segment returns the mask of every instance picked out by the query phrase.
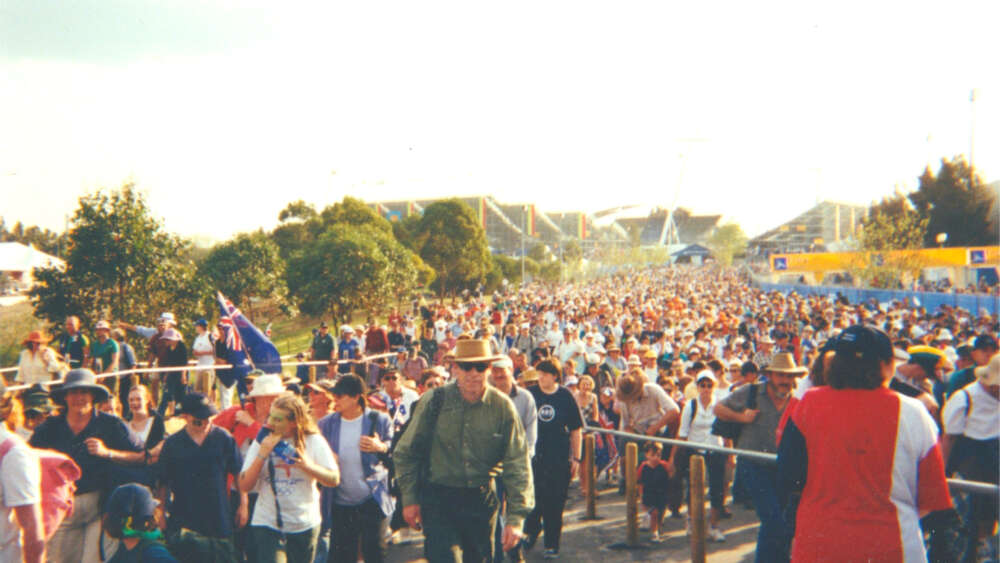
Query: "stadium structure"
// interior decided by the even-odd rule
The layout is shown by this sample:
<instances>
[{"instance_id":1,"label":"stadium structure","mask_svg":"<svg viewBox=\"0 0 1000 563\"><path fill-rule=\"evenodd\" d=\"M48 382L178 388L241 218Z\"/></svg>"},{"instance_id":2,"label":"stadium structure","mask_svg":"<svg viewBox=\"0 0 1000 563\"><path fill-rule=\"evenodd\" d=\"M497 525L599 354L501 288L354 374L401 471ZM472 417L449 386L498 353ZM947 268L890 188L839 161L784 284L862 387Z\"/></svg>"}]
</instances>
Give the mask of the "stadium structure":
<instances>
[{"instance_id":1,"label":"stadium structure","mask_svg":"<svg viewBox=\"0 0 1000 563\"><path fill-rule=\"evenodd\" d=\"M485 230L492 252L516 256L540 243L545 244L555 254L562 244L577 240L587 257L600 248L629 248L633 243L637 231L641 247L664 246L671 250L678 250L693 244L703 243L714 232L721 215L694 216L681 209L674 213L664 208L638 205L613 208L590 214L581 211L545 212L532 203L501 203L491 196L457 197L473 209ZM392 222L422 213L424 208L438 200L434 199L418 199L405 201L384 201L368 203L374 210Z\"/></svg>"},{"instance_id":2,"label":"stadium structure","mask_svg":"<svg viewBox=\"0 0 1000 563\"><path fill-rule=\"evenodd\" d=\"M795 253L837 251L846 249L846 242L854 239L862 219L867 213L867 206L828 201L822 201L802 214L755 237L748 242L748 256L767 256L777 253Z\"/></svg>"}]
</instances>

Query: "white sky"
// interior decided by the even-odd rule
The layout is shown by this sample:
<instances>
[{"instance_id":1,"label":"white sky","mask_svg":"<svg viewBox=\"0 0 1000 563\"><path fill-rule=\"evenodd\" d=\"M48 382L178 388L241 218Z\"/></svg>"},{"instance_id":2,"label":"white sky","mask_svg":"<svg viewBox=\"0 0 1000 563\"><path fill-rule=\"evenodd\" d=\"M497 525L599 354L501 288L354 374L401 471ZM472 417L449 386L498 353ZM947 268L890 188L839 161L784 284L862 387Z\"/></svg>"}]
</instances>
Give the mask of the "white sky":
<instances>
[{"instance_id":1,"label":"white sky","mask_svg":"<svg viewBox=\"0 0 1000 563\"><path fill-rule=\"evenodd\" d=\"M686 164L676 202L698 213L721 213L753 235L793 217L823 198L866 204L900 188L910 192L925 164L969 152L973 119L970 91L975 87L975 163L989 182L1000 177L1000 74L996 69L997 2L663 2L622 1L253 3L182 0L87 0L73 3L6 0L0 4L0 216L59 230L82 194L134 178L170 231L223 239L238 231L273 227L284 204L300 198L322 207L347 195L373 200L490 194L503 203L536 202L543 211L596 210L624 204L674 204L683 153Z\"/></svg>"}]
</instances>

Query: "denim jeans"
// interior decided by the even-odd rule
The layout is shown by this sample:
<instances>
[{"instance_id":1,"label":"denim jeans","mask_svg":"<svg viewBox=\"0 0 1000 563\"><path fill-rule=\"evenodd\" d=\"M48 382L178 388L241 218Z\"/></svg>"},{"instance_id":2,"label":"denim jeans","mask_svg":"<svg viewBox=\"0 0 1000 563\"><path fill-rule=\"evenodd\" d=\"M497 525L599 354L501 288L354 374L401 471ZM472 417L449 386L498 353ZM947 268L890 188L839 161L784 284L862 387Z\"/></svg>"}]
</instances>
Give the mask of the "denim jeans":
<instances>
[{"instance_id":1,"label":"denim jeans","mask_svg":"<svg viewBox=\"0 0 1000 563\"><path fill-rule=\"evenodd\" d=\"M330 520L332 524L330 549L327 561L331 563L356 563L359 538L363 558L366 563L380 563L386 559L386 539L388 520L380 506L372 497L368 500L357 506L348 506L332 505Z\"/></svg>"},{"instance_id":2,"label":"denim jeans","mask_svg":"<svg viewBox=\"0 0 1000 563\"><path fill-rule=\"evenodd\" d=\"M293 563L313 561L320 528L318 525L303 532L285 534L285 544L281 546L281 535L279 531L266 526L253 526L253 538L257 551L257 560L261 563Z\"/></svg>"},{"instance_id":3,"label":"denim jeans","mask_svg":"<svg viewBox=\"0 0 1000 563\"><path fill-rule=\"evenodd\" d=\"M784 510L778 499L775 468L741 460L740 464L745 466L743 474L746 490L752 499L760 522L757 544L756 559L757 563L787 563L790 558L791 530L784 518Z\"/></svg>"}]
</instances>

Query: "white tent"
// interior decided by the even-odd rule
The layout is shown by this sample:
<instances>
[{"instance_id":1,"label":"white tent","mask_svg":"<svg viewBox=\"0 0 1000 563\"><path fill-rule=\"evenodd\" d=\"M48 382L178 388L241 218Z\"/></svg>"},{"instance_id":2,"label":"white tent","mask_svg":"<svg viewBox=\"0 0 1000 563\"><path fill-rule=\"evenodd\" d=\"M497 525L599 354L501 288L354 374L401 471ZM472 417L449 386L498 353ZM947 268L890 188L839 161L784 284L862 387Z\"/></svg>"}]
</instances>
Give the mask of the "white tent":
<instances>
[{"instance_id":1,"label":"white tent","mask_svg":"<svg viewBox=\"0 0 1000 563\"><path fill-rule=\"evenodd\" d=\"M65 269L65 262L59 258L40 251L31 246L28 246L18 242L0 242L0 272L5 273L14 283L18 289L29 289L33 284L33 278L32 273L34 269L55 267L61 269Z\"/></svg>"}]
</instances>

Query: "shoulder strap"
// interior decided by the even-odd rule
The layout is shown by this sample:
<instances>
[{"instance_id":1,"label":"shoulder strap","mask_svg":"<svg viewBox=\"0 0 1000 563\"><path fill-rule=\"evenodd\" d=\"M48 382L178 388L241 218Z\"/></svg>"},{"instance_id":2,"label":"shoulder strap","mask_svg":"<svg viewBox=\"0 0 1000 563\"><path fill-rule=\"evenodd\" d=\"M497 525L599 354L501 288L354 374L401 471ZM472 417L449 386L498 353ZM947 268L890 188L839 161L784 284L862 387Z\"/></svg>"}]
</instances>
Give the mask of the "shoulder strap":
<instances>
[{"instance_id":1,"label":"shoulder strap","mask_svg":"<svg viewBox=\"0 0 1000 563\"><path fill-rule=\"evenodd\" d=\"M692 399L691 398L692 407L689 422L693 422L696 413L698 408L698 401L697 397Z\"/></svg>"},{"instance_id":2,"label":"shoulder strap","mask_svg":"<svg viewBox=\"0 0 1000 563\"><path fill-rule=\"evenodd\" d=\"M962 389L963 393L965 394L967 403L965 407L965 417L968 418L971 409L972 403L971 395L969 393L966 389ZM0 451L3 451L1 445L0 447Z\"/></svg>"},{"instance_id":3,"label":"shoulder strap","mask_svg":"<svg viewBox=\"0 0 1000 563\"><path fill-rule=\"evenodd\" d=\"M273 497L274 497L276 516L276 522L282 537L284 537L283 524L283 520L281 514L280 505L277 496L275 481L275 469L271 455L269 453L268 458L268 464L269 482Z\"/></svg>"},{"instance_id":4,"label":"shoulder strap","mask_svg":"<svg viewBox=\"0 0 1000 563\"><path fill-rule=\"evenodd\" d=\"M759 388L759 383L754 383L750 385L748 398L747 403L747 408L752 410L757 408L757 395Z\"/></svg>"},{"instance_id":5,"label":"shoulder strap","mask_svg":"<svg viewBox=\"0 0 1000 563\"><path fill-rule=\"evenodd\" d=\"M370 426L368 437L375 436L377 432L377 426L379 418L377 411L371 410L368 415Z\"/></svg>"}]
</instances>

